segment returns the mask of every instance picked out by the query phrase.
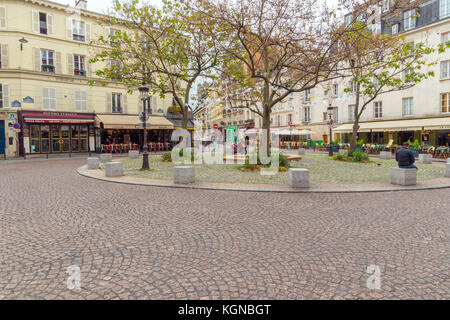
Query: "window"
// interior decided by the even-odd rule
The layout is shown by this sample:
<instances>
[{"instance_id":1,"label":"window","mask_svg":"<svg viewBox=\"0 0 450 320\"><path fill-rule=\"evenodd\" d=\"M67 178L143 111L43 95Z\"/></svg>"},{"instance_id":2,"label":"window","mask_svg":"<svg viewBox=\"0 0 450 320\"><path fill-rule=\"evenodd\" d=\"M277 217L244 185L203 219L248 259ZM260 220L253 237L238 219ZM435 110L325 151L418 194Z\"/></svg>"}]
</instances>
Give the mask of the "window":
<instances>
[{"instance_id":1,"label":"window","mask_svg":"<svg viewBox=\"0 0 450 320\"><path fill-rule=\"evenodd\" d=\"M374 105L374 118L379 119L377 118L382 118L382 102L375 102Z\"/></svg>"},{"instance_id":2,"label":"window","mask_svg":"<svg viewBox=\"0 0 450 320\"><path fill-rule=\"evenodd\" d=\"M78 55L74 55L74 75L81 76L86 76L85 65L85 56Z\"/></svg>"},{"instance_id":3,"label":"window","mask_svg":"<svg viewBox=\"0 0 450 320\"><path fill-rule=\"evenodd\" d=\"M117 93L113 93L112 96L112 113L121 113L123 112L122 107L121 101L122 95Z\"/></svg>"},{"instance_id":4,"label":"window","mask_svg":"<svg viewBox=\"0 0 450 320\"><path fill-rule=\"evenodd\" d=\"M3 108L4 106L3 95L3 91L2 84L0 84L0 108Z\"/></svg>"},{"instance_id":5,"label":"window","mask_svg":"<svg viewBox=\"0 0 450 320\"><path fill-rule=\"evenodd\" d=\"M76 90L75 93L75 110L78 111L87 111L87 91L85 90Z\"/></svg>"},{"instance_id":6,"label":"window","mask_svg":"<svg viewBox=\"0 0 450 320\"><path fill-rule=\"evenodd\" d=\"M338 113L338 109L339 108L335 107L333 109L333 121L334 123L338 123L339 122Z\"/></svg>"},{"instance_id":7,"label":"window","mask_svg":"<svg viewBox=\"0 0 450 320\"><path fill-rule=\"evenodd\" d=\"M442 33L441 42L441 43L445 44L446 42L450 41L450 32L444 32L446 33Z\"/></svg>"},{"instance_id":8,"label":"window","mask_svg":"<svg viewBox=\"0 0 450 320\"><path fill-rule=\"evenodd\" d=\"M441 112L444 113L450 113L450 93L445 93L441 94Z\"/></svg>"},{"instance_id":9,"label":"window","mask_svg":"<svg viewBox=\"0 0 450 320\"><path fill-rule=\"evenodd\" d=\"M82 41L84 42L85 40L85 23L80 21L74 20L73 21L73 40Z\"/></svg>"},{"instance_id":10,"label":"window","mask_svg":"<svg viewBox=\"0 0 450 320\"><path fill-rule=\"evenodd\" d=\"M292 114L288 114L287 118L288 122L289 127L291 124L292 126Z\"/></svg>"},{"instance_id":11,"label":"window","mask_svg":"<svg viewBox=\"0 0 450 320\"><path fill-rule=\"evenodd\" d=\"M310 112L310 107L308 106L309 107L304 107L303 121L305 122L309 122L311 121Z\"/></svg>"},{"instance_id":12,"label":"window","mask_svg":"<svg viewBox=\"0 0 450 320\"><path fill-rule=\"evenodd\" d=\"M43 49L41 51L41 62L42 60L41 67L41 71L44 72L55 73L54 56L54 51Z\"/></svg>"},{"instance_id":13,"label":"window","mask_svg":"<svg viewBox=\"0 0 450 320\"><path fill-rule=\"evenodd\" d=\"M345 16L345 26L349 26L352 22L352 15L349 15Z\"/></svg>"},{"instance_id":14,"label":"window","mask_svg":"<svg viewBox=\"0 0 450 320\"><path fill-rule=\"evenodd\" d=\"M351 81L349 84L351 93L356 93L357 89L357 82L355 81Z\"/></svg>"},{"instance_id":15,"label":"window","mask_svg":"<svg viewBox=\"0 0 450 320\"><path fill-rule=\"evenodd\" d=\"M280 115L277 115L277 126L281 126L281 119Z\"/></svg>"},{"instance_id":16,"label":"window","mask_svg":"<svg viewBox=\"0 0 450 320\"><path fill-rule=\"evenodd\" d=\"M338 96L338 84L333 84L333 94L334 96Z\"/></svg>"},{"instance_id":17,"label":"window","mask_svg":"<svg viewBox=\"0 0 450 320\"><path fill-rule=\"evenodd\" d=\"M450 16L450 0L440 0L440 2L439 15L441 19L446 17Z\"/></svg>"},{"instance_id":18,"label":"window","mask_svg":"<svg viewBox=\"0 0 450 320\"><path fill-rule=\"evenodd\" d=\"M327 121L329 117L327 112L323 112L323 121Z\"/></svg>"},{"instance_id":19,"label":"window","mask_svg":"<svg viewBox=\"0 0 450 320\"><path fill-rule=\"evenodd\" d=\"M406 83L413 82L412 76L413 78L414 71L413 69L409 69L404 72L404 80Z\"/></svg>"},{"instance_id":20,"label":"window","mask_svg":"<svg viewBox=\"0 0 450 320\"><path fill-rule=\"evenodd\" d=\"M393 35L398 33L399 31L399 24L394 24L393 26L392 24L391 30L391 34Z\"/></svg>"},{"instance_id":21,"label":"window","mask_svg":"<svg viewBox=\"0 0 450 320\"><path fill-rule=\"evenodd\" d=\"M411 10L404 12L404 28L405 30L409 30L415 27L416 23L416 13L414 8L413 10Z\"/></svg>"},{"instance_id":22,"label":"window","mask_svg":"<svg viewBox=\"0 0 450 320\"><path fill-rule=\"evenodd\" d=\"M120 65L118 61L114 60L110 60L111 73L112 72L113 72L115 76L111 79L114 80L115 80L119 78L120 76Z\"/></svg>"},{"instance_id":23,"label":"window","mask_svg":"<svg viewBox=\"0 0 450 320\"><path fill-rule=\"evenodd\" d=\"M39 29L41 34L47 34L47 15L44 13L39 12Z\"/></svg>"},{"instance_id":24,"label":"window","mask_svg":"<svg viewBox=\"0 0 450 320\"><path fill-rule=\"evenodd\" d=\"M354 105L349 105L348 108L348 120L350 121L354 121L355 119L355 114L354 116L356 106Z\"/></svg>"},{"instance_id":25,"label":"window","mask_svg":"<svg viewBox=\"0 0 450 320\"><path fill-rule=\"evenodd\" d=\"M413 114L413 98L411 97L412 98L407 98L403 99L403 116L412 116Z\"/></svg>"},{"instance_id":26,"label":"window","mask_svg":"<svg viewBox=\"0 0 450 320\"><path fill-rule=\"evenodd\" d=\"M382 13L384 13L388 11L389 11L389 9L390 1L388 0L383 0L382 7Z\"/></svg>"},{"instance_id":27,"label":"window","mask_svg":"<svg viewBox=\"0 0 450 320\"><path fill-rule=\"evenodd\" d=\"M445 79L450 78L450 60L445 61L441 62L441 79Z\"/></svg>"},{"instance_id":28,"label":"window","mask_svg":"<svg viewBox=\"0 0 450 320\"><path fill-rule=\"evenodd\" d=\"M54 110L56 110L56 88L52 87L44 87L43 90L43 109Z\"/></svg>"}]
</instances>

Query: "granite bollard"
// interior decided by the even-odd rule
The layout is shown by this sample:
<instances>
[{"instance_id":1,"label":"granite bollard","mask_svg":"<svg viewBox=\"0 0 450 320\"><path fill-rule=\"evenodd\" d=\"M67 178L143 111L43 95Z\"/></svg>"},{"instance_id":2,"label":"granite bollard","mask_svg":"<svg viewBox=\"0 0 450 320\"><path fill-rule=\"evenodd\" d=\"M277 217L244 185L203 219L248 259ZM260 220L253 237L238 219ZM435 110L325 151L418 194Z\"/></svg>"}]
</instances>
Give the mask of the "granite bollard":
<instances>
[{"instance_id":1,"label":"granite bollard","mask_svg":"<svg viewBox=\"0 0 450 320\"><path fill-rule=\"evenodd\" d=\"M88 170L94 170L99 168L100 164L99 158L88 158L87 160L88 166Z\"/></svg>"},{"instance_id":2,"label":"granite bollard","mask_svg":"<svg viewBox=\"0 0 450 320\"><path fill-rule=\"evenodd\" d=\"M112 161L112 154L110 153L105 153L100 155L100 162L103 163L109 162Z\"/></svg>"},{"instance_id":3,"label":"granite bollard","mask_svg":"<svg viewBox=\"0 0 450 320\"><path fill-rule=\"evenodd\" d=\"M392 159L392 153L389 151L381 151L380 154L380 159L384 159L388 160Z\"/></svg>"},{"instance_id":4,"label":"granite bollard","mask_svg":"<svg viewBox=\"0 0 450 320\"><path fill-rule=\"evenodd\" d=\"M194 183L195 181L195 168L192 166L175 166L173 170L173 180L175 184L185 184Z\"/></svg>"},{"instance_id":5,"label":"granite bollard","mask_svg":"<svg viewBox=\"0 0 450 320\"><path fill-rule=\"evenodd\" d=\"M123 174L123 163L121 162L106 162L105 165L105 176L108 177L113 177L122 176Z\"/></svg>"},{"instance_id":6,"label":"granite bollard","mask_svg":"<svg viewBox=\"0 0 450 320\"><path fill-rule=\"evenodd\" d=\"M450 178L450 162L448 162L445 167L444 174L444 176Z\"/></svg>"},{"instance_id":7,"label":"granite bollard","mask_svg":"<svg viewBox=\"0 0 450 320\"><path fill-rule=\"evenodd\" d=\"M412 185L416 185L417 181L417 170L415 169L393 168L391 170L391 184L398 185L408 186Z\"/></svg>"},{"instance_id":8,"label":"granite bollard","mask_svg":"<svg viewBox=\"0 0 450 320\"><path fill-rule=\"evenodd\" d=\"M432 164L432 155L430 154L419 154L419 157L418 162L424 164Z\"/></svg>"},{"instance_id":9,"label":"granite bollard","mask_svg":"<svg viewBox=\"0 0 450 320\"><path fill-rule=\"evenodd\" d=\"M135 159L139 158L139 151L137 150L130 150L128 153L128 157L131 159Z\"/></svg>"},{"instance_id":10,"label":"granite bollard","mask_svg":"<svg viewBox=\"0 0 450 320\"><path fill-rule=\"evenodd\" d=\"M289 185L293 188L308 188L309 186L309 170L300 168L293 168L289 169Z\"/></svg>"}]
</instances>

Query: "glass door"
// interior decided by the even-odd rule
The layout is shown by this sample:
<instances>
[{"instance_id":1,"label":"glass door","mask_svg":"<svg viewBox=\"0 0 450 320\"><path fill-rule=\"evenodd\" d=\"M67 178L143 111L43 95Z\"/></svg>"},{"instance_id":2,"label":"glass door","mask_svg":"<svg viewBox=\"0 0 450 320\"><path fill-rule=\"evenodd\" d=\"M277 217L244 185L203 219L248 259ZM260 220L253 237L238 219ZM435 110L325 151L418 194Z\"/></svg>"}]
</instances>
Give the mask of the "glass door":
<instances>
[{"instance_id":1,"label":"glass door","mask_svg":"<svg viewBox=\"0 0 450 320\"><path fill-rule=\"evenodd\" d=\"M69 152L70 140L70 133L69 126L67 125L53 125L51 126L52 148L52 152L58 153L63 152Z\"/></svg>"}]
</instances>

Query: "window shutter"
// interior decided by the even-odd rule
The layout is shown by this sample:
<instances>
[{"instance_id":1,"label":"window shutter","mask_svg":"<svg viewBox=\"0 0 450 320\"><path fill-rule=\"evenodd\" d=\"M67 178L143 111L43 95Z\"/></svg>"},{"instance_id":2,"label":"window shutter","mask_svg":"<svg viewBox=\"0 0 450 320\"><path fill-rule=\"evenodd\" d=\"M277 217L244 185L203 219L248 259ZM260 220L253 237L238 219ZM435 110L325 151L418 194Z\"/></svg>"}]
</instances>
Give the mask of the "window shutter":
<instances>
[{"instance_id":1,"label":"window shutter","mask_svg":"<svg viewBox=\"0 0 450 320\"><path fill-rule=\"evenodd\" d=\"M56 68L55 73L60 74L62 74L62 61L61 52L56 52Z\"/></svg>"},{"instance_id":2,"label":"window shutter","mask_svg":"<svg viewBox=\"0 0 450 320\"><path fill-rule=\"evenodd\" d=\"M41 53L39 48L33 48L34 66L34 71L41 71Z\"/></svg>"},{"instance_id":3,"label":"window shutter","mask_svg":"<svg viewBox=\"0 0 450 320\"><path fill-rule=\"evenodd\" d=\"M85 25L85 31L86 35L85 33L86 42L89 43L91 39L91 24L87 23Z\"/></svg>"},{"instance_id":4,"label":"window shutter","mask_svg":"<svg viewBox=\"0 0 450 320\"><path fill-rule=\"evenodd\" d=\"M42 101L42 105L43 109L47 109L49 108L49 104L48 99L49 99L48 94L48 88L46 87L43 88Z\"/></svg>"},{"instance_id":5,"label":"window shutter","mask_svg":"<svg viewBox=\"0 0 450 320\"><path fill-rule=\"evenodd\" d=\"M89 63L90 57L86 57L86 61L85 62L87 65L87 75L88 77L92 77L92 65L93 64Z\"/></svg>"},{"instance_id":6,"label":"window shutter","mask_svg":"<svg viewBox=\"0 0 450 320\"><path fill-rule=\"evenodd\" d=\"M48 13L47 18L47 27L48 35L52 35L53 33L53 15L49 15Z\"/></svg>"},{"instance_id":7,"label":"window shutter","mask_svg":"<svg viewBox=\"0 0 450 320\"><path fill-rule=\"evenodd\" d=\"M122 96L123 113L127 114L128 104L127 94L120 95Z\"/></svg>"},{"instance_id":8,"label":"window shutter","mask_svg":"<svg viewBox=\"0 0 450 320\"><path fill-rule=\"evenodd\" d=\"M82 111L87 111L87 103L88 105L87 96L87 92L86 90L82 90L81 93L82 107Z\"/></svg>"},{"instance_id":9,"label":"window shutter","mask_svg":"<svg viewBox=\"0 0 450 320\"><path fill-rule=\"evenodd\" d=\"M67 54L67 73L71 75L74 75L74 63L73 59L74 59L72 54Z\"/></svg>"},{"instance_id":10,"label":"window shutter","mask_svg":"<svg viewBox=\"0 0 450 320\"><path fill-rule=\"evenodd\" d=\"M10 107L9 90L9 85L4 85L6 84L2 85L3 99L3 106L7 108Z\"/></svg>"},{"instance_id":11,"label":"window shutter","mask_svg":"<svg viewBox=\"0 0 450 320\"><path fill-rule=\"evenodd\" d=\"M109 110L112 114L112 94L110 93L106 93L106 110Z\"/></svg>"},{"instance_id":12,"label":"window shutter","mask_svg":"<svg viewBox=\"0 0 450 320\"><path fill-rule=\"evenodd\" d=\"M8 46L7 44L3 44L0 49L1 51L1 68L8 68Z\"/></svg>"},{"instance_id":13,"label":"window shutter","mask_svg":"<svg viewBox=\"0 0 450 320\"><path fill-rule=\"evenodd\" d=\"M6 15L6 8L4 7L0 7L0 28L6 28L7 24Z\"/></svg>"},{"instance_id":14,"label":"window shutter","mask_svg":"<svg viewBox=\"0 0 450 320\"><path fill-rule=\"evenodd\" d=\"M49 88L49 89L50 103L51 101L50 107L52 110L56 110L56 88L52 87L53 88Z\"/></svg>"},{"instance_id":15,"label":"window shutter","mask_svg":"<svg viewBox=\"0 0 450 320\"><path fill-rule=\"evenodd\" d=\"M67 18L66 21L66 35L67 39L73 39L73 29L72 29L73 27L72 20L71 18Z\"/></svg>"},{"instance_id":16,"label":"window shutter","mask_svg":"<svg viewBox=\"0 0 450 320\"><path fill-rule=\"evenodd\" d=\"M35 33L40 33L39 18L39 12L34 10L32 12L32 31Z\"/></svg>"}]
</instances>

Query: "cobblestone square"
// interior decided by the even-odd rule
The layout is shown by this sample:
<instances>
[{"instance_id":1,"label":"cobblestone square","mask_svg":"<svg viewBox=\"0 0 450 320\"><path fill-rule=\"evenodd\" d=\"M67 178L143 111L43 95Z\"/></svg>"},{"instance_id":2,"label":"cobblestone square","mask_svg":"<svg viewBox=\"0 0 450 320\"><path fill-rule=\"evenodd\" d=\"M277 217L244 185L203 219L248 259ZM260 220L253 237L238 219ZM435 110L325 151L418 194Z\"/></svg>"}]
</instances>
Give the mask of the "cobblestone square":
<instances>
[{"instance_id":1,"label":"cobblestone square","mask_svg":"<svg viewBox=\"0 0 450 320\"><path fill-rule=\"evenodd\" d=\"M421 191L339 194L289 194L177 189L117 184L87 178L77 174L75 169L86 163L84 159L69 160L33 161L0 164L0 181L4 187L0 196L0 299L446 299L450 298L449 212L450 200L448 189ZM378 265L380 273L380 289L368 289L367 281L371 274L366 271L370 265ZM80 269L80 289L68 289L69 274L66 269L77 265Z\"/></svg>"}]
</instances>

